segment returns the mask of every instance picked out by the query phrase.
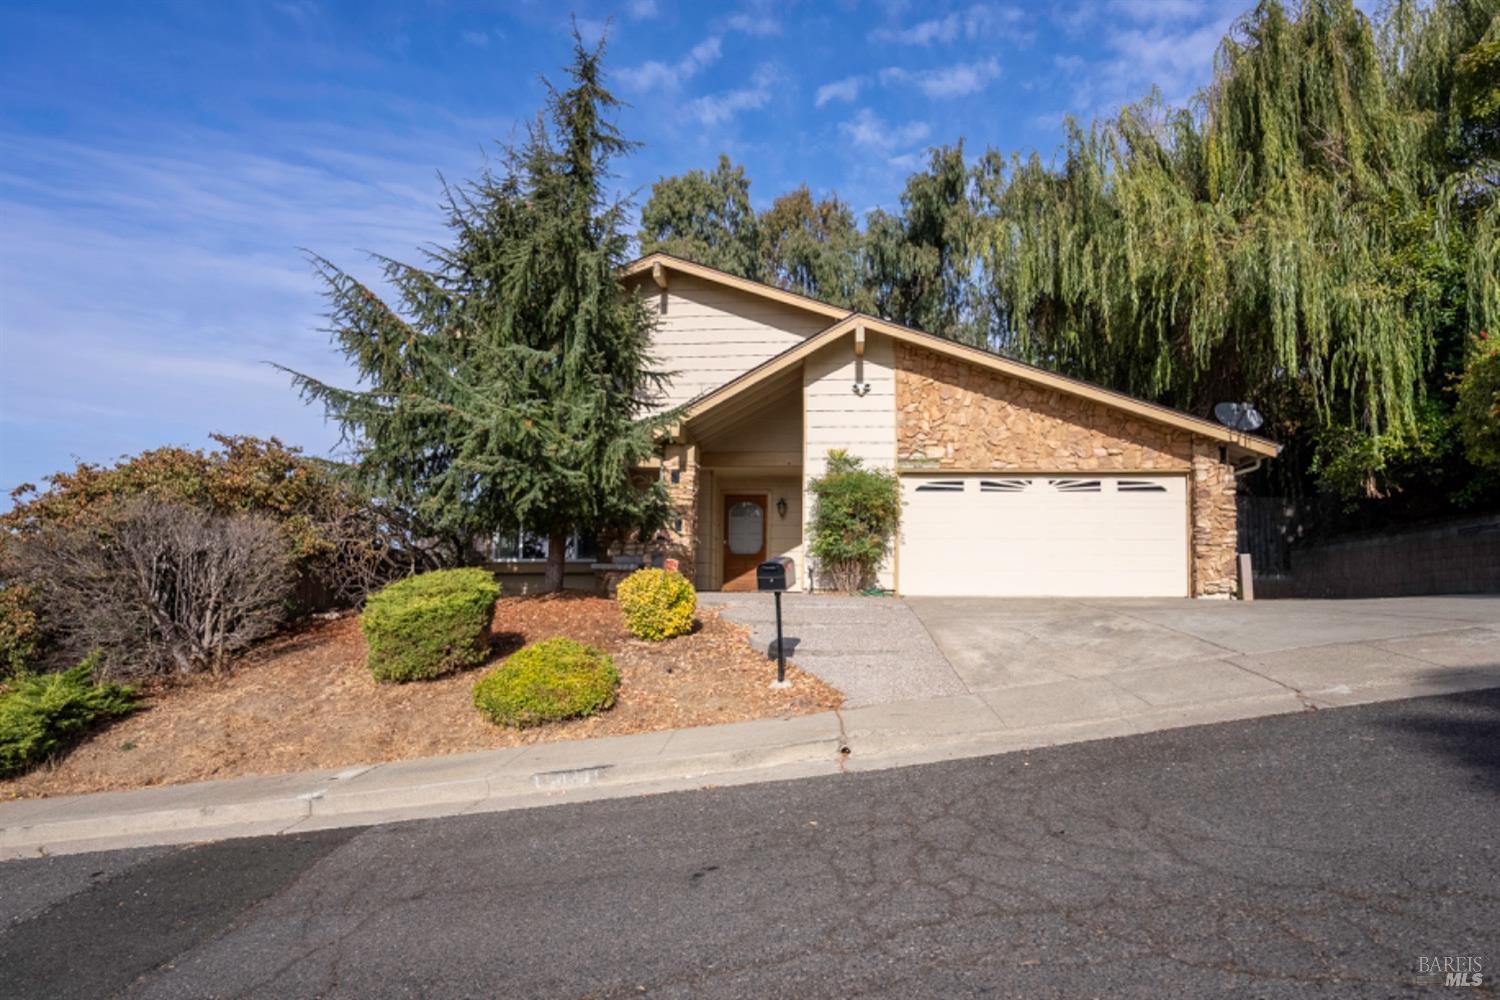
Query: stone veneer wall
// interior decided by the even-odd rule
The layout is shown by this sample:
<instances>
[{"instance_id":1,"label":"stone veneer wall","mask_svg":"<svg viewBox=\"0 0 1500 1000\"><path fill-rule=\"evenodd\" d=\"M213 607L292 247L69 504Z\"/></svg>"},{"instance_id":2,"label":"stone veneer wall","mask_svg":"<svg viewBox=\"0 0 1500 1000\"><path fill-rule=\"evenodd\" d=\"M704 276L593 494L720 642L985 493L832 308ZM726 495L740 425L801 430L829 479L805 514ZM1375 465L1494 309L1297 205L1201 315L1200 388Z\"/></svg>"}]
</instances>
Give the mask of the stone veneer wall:
<instances>
[{"instance_id":1,"label":"stone veneer wall","mask_svg":"<svg viewBox=\"0 0 1500 1000\"><path fill-rule=\"evenodd\" d=\"M665 528L650 540L643 540L636 535L612 545L608 553L653 556L659 554L679 561L679 570L692 581L696 574L698 511L698 491L700 471L697 446L675 444L666 446L659 474L667 492L672 512Z\"/></svg>"},{"instance_id":2,"label":"stone veneer wall","mask_svg":"<svg viewBox=\"0 0 1500 1000\"><path fill-rule=\"evenodd\" d=\"M1152 423L1097 402L1043 387L905 343L896 344L897 455L904 470L1011 471L1190 472L1192 586L1195 596L1233 594L1236 589L1236 512L1232 468L1218 461L1218 446L1179 429Z\"/></svg>"},{"instance_id":3,"label":"stone veneer wall","mask_svg":"<svg viewBox=\"0 0 1500 1000\"><path fill-rule=\"evenodd\" d=\"M698 448L694 445L671 445L666 448L662 465L662 475L673 514L653 551L659 551L669 558L678 559L680 571L691 580L696 574L696 567L699 511L698 494L700 468ZM678 481L673 482L674 473Z\"/></svg>"},{"instance_id":4,"label":"stone veneer wall","mask_svg":"<svg viewBox=\"0 0 1500 1000\"><path fill-rule=\"evenodd\" d=\"M1195 596L1229 597L1238 593L1237 544L1237 483L1231 466L1219 461L1219 445L1215 442L1195 437L1193 450L1191 491L1192 519L1191 548Z\"/></svg>"}]
</instances>

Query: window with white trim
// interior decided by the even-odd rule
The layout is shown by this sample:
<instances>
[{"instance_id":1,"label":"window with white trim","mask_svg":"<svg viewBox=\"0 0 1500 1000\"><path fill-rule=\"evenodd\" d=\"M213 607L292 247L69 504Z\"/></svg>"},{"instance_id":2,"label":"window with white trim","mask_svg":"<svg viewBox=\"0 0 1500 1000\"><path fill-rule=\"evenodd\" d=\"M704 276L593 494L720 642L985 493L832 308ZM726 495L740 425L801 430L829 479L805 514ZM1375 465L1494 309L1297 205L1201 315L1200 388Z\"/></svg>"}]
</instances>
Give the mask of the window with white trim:
<instances>
[{"instance_id":1,"label":"window with white trim","mask_svg":"<svg viewBox=\"0 0 1500 1000\"><path fill-rule=\"evenodd\" d=\"M541 562L546 560L549 552L548 537L521 529L517 531L497 532L491 539L491 559L498 561ZM598 556L597 541L593 536L575 533L568 537L564 559L571 561L595 560Z\"/></svg>"}]
</instances>

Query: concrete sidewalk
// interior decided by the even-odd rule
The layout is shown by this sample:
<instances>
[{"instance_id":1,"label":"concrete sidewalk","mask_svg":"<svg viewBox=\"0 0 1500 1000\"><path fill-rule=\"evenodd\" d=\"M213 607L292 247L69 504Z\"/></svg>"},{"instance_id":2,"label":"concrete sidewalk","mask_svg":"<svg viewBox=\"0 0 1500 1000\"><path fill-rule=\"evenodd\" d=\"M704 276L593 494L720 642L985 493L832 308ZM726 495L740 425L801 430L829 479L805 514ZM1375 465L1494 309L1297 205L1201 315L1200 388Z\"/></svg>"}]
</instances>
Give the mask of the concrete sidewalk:
<instances>
[{"instance_id":1,"label":"concrete sidewalk","mask_svg":"<svg viewBox=\"0 0 1500 1000\"><path fill-rule=\"evenodd\" d=\"M0 859L280 833L514 808L916 764L1209 723L1500 686L1500 630L1481 628L1427 636L1396 649L1347 643L1305 648L1295 657L1271 655L1189 663L876 705L814 715L574 742L562 742L352 768L0 804Z\"/></svg>"}]
</instances>

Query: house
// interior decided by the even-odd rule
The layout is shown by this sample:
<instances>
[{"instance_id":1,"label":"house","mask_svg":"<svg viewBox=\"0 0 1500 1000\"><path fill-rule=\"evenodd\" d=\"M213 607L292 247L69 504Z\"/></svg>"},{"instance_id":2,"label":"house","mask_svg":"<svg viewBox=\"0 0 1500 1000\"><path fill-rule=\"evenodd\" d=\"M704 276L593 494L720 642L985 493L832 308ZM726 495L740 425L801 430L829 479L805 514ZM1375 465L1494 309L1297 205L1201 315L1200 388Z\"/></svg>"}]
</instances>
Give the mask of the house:
<instances>
[{"instance_id":1,"label":"house","mask_svg":"<svg viewBox=\"0 0 1500 1000\"><path fill-rule=\"evenodd\" d=\"M657 315L654 356L673 377L660 407L681 407L681 417L665 444L660 472L675 509L666 533L643 548L674 558L701 590L754 589L755 567L769 557L791 556L802 589L819 582L806 571L808 482L823 471L829 449L840 448L899 475L904 501L902 527L878 582L902 595L1069 596L1227 596L1236 592L1236 475L1277 454L1279 445L1214 423L942 338L663 254L652 254L626 266L625 281Z\"/></svg>"}]
</instances>

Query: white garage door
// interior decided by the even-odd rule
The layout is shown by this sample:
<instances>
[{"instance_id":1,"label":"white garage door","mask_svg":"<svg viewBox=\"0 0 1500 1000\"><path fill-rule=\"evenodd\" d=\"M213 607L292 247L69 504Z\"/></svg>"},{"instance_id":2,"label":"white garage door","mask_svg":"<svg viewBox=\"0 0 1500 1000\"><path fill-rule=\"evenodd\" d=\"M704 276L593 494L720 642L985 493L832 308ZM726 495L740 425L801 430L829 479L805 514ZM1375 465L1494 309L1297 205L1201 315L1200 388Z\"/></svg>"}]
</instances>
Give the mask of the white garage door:
<instances>
[{"instance_id":1,"label":"white garage door","mask_svg":"<svg viewBox=\"0 0 1500 1000\"><path fill-rule=\"evenodd\" d=\"M1046 596L1186 596L1188 592L1188 533L1186 479L1181 476L1090 476L1075 474L1008 476L903 476L904 507L899 556L899 590L908 595Z\"/></svg>"}]
</instances>

